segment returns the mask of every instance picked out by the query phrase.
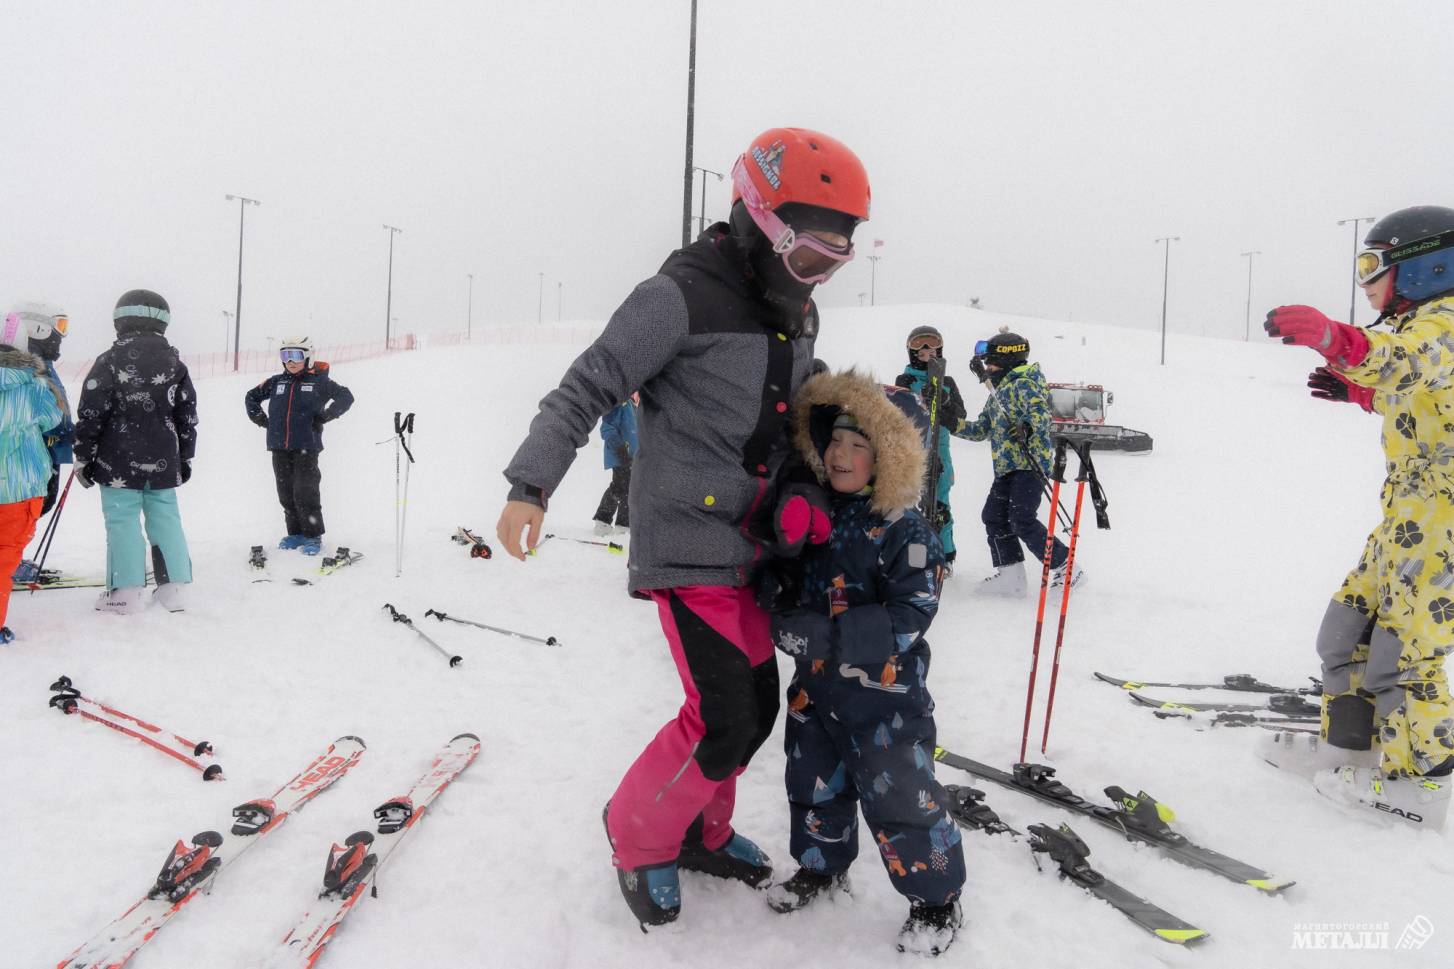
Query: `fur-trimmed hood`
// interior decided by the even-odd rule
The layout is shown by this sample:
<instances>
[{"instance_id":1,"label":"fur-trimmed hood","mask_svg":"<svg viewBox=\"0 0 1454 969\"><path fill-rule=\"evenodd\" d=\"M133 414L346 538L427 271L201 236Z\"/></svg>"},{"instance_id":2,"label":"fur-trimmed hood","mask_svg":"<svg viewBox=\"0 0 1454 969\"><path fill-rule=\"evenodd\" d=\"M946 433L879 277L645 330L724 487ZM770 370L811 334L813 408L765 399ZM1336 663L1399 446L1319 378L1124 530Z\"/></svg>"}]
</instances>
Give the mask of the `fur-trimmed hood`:
<instances>
[{"instance_id":1,"label":"fur-trimmed hood","mask_svg":"<svg viewBox=\"0 0 1454 969\"><path fill-rule=\"evenodd\" d=\"M792 442L821 483L828 485L821 453L831 436L832 421L843 411L853 415L875 447L875 473L871 503L873 511L884 516L918 505L928 465L922 438L912 419L887 398L884 387L868 375L852 369L837 373L819 373L804 383L793 402Z\"/></svg>"},{"instance_id":2,"label":"fur-trimmed hood","mask_svg":"<svg viewBox=\"0 0 1454 969\"><path fill-rule=\"evenodd\" d=\"M70 413L63 393L50 381L46 363L42 358L9 346L0 346L0 368L33 372L37 381L45 385L65 417L69 417Z\"/></svg>"}]
</instances>

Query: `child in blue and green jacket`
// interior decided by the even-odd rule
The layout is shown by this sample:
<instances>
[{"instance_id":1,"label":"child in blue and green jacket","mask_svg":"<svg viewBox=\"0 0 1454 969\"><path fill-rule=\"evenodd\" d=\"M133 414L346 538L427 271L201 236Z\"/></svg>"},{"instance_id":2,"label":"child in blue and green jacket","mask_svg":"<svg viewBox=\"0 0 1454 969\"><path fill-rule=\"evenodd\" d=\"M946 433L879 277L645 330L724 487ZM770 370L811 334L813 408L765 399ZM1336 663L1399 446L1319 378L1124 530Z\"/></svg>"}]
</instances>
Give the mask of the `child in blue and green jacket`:
<instances>
[{"instance_id":1,"label":"child in blue and green jacket","mask_svg":"<svg viewBox=\"0 0 1454 969\"><path fill-rule=\"evenodd\" d=\"M1003 331L980 345L970 365L977 378L992 385L990 396L977 419L955 432L956 436L973 441L990 440L995 478L982 513L995 573L984 580L982 593L1022 597L1026 592L1023 545L1037 562L1043 560L1048 532L1038 516L1044 483L1052 470L1051 415L1047 385L1039 364L1028 362L1029 342L1024 336ZM1053 546L1051 586L1061 585L1068 548L1056 538Z\"/></svg>"}]
</instances>

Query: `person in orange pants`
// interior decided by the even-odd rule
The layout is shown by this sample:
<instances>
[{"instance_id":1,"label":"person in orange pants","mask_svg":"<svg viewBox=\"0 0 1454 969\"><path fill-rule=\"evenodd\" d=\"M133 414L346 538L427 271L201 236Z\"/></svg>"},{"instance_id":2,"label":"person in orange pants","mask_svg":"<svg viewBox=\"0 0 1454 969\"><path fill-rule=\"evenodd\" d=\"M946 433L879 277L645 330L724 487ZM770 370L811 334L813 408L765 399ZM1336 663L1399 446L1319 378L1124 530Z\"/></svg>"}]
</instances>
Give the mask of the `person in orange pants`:
<instances>
[{"instance_id":1,"label":"person in orange pants","mask_svg":"<svg viewBox=\"0 0 1454 969\"><path fill-rule=\"evenodd\" d=\"M47 379L45 361L30 353L27 325L17 313L9 313L0 326L0 573L9 579L21 561L25 546L33 536L41 511L52 470L44 433L58 424L63 415L59 394ZM0 592L0 643L9 643L16 637L6 623L11 585L8 580Z\"/></svg>"}]
</instances>

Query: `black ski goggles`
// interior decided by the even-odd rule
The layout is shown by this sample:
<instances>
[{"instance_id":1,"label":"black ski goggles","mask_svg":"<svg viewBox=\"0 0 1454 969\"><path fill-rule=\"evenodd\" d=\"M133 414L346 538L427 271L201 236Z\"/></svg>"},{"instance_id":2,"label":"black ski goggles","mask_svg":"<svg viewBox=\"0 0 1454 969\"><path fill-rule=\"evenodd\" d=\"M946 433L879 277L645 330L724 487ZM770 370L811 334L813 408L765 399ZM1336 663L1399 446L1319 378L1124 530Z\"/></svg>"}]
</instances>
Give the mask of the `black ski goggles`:
<instances>
[{"instance_id":1,"label":"black ski goggles","mask_svg":"<svg viewBox=\"0 0 1454 969\"><path fill-rule=\"evenodd\" d=\"M1398 263L1414 257L1454 247L1454 232L1448 232L1430 237L1403 245L1380 249L1366 247L1357 254L1355 262L1355 280L1360 285L1367 285Z\"/></svg>"}]
</instances>

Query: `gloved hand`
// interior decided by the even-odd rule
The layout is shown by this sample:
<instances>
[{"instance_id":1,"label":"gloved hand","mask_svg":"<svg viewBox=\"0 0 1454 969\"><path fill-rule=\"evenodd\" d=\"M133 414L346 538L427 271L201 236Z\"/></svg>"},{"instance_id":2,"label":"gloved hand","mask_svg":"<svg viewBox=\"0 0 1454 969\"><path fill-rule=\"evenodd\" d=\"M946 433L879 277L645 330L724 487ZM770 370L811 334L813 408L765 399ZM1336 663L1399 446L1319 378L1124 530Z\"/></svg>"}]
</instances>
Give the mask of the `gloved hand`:
<instances>
[{"instance_id":1,"label":"gloved hand","mask_svg":"<svg viewBox=\"0 0 1454 969\"><path fill-rule=\"evenodd\" d=\"M818 485L807 483L797 483L786 486L779 497L773 516L773 525L778 544L777 554L792 558L800 553L805 543L820 544L827 541L831 533L832 523L826 496Z\"/></svg>"},{"instance_id":2,"label":"gloved hand","mask_svg":"<svg viewBox=\"0 0 1454 969\"><path fill-rule=\"evenodd\" d=\"M90 473L88 464L78 462L75 466L74 473L75 480L80 483L83 487L88 488L93 487L95 483L92 478Z\"/></svg>"},{"instance_id":3,"label":"gloved hand","mask_svg":"<svg viewBox=\"0 0 1454 969\"><path fill-rule=\"evenodd\" d=\"M1269 336L1282 337L1282 343L1307 346L1317 350L1332 364L1344 367L1354 366L1362 362L1369 350L1368 338L1360 328L1332 320L1315 308L1303 305L1290 305L1275 308L1268 313L1264 327Z\"/></svg>"},{"instance_id":4,"label":"gloved hand","mask_svg":"<svg viewBox=\"0 0 1454 969\"><path fill-rule=\"evenodd\" d=\"M251 417L252 422L257 426L265 428L268 426L268 420L266 416L259 413L258 415Z\"/></svg>"},{"instance_id":5,"label":"gloved hand","mask_svg":"<svg viewBox=\"0 0 1454 969\"><path fill-rule=\"evenodd\" d=\"M756 583L756 604L766 612L773 613L786 611L797 608L801 593L802 575L801 563L793 560L775 559L759 573Z\"/></svg>"},{"instance_id":6,"label":"gloved hand","mask_svg":"<svg viewBox=\"0 0 1454 969\"><path fill-rule=\"evenodd\" d=\"M323 414L319 414L314 416L312 420L312 425L315 432L320 432L327 421Z\"/></svg>"},{"instance_id":7,"label":"gloved hand","mask_svg":"<svg viewBox=\"0 0 1454 969\"><path fill-rule=\"evenodd\" d=\"M180 479L183 484L187 483L192 475L192 465L190 460L182 460L180 470Z\"/></svg>"},{"instance_id":8,"label":"gloved hand","mask_svg":"<svg viewBox=\"0 0 1454 969\"><path fill-rule=\"evenodd\" d=\"M618 467L623 467L629 465L631 461L629 449L624 444L617 447L613 452Z\"/></svg>"},{"instance_id":9,"label":"gloved hand","mask_svg":"<svg viewBox=\"0 0 1454 969\"><path fill-rule=\"evenodd\" d=\"M982 383L989 379L989 375L985 365L984 358L979 356L973 356L968 365L978 381Z\"/></svg>"},{"instance_id":10,"label":"gloved hand","mask_svg":"<svg viewBox=\"0 0 1454 969\"><path fill-rule=\"evenodd\" d=\"M771 615L770 635L776 648L797 660L809 662L826 660L832 654L832 622L827 615L801 609L795 609Z\"/></svg>"},{"instance_id":11,"label":"gloved hand","mask_svg":"<svg viewBox=\"0 0 1454 969\"><path fill-rule=\"evenodd\" d=\"M1375 389L1354 384L1336 372L1325 367L1319 367L1309 374L1307 382L1312 397L1333 402L1348 402L1357 404L1370 414L1374 412L1372 401Z\"/></svg>"}]
</instances>

